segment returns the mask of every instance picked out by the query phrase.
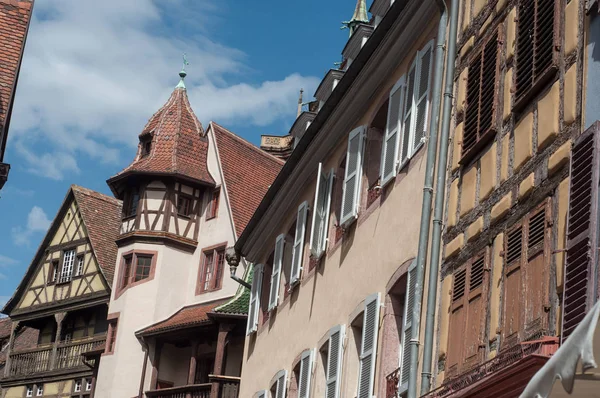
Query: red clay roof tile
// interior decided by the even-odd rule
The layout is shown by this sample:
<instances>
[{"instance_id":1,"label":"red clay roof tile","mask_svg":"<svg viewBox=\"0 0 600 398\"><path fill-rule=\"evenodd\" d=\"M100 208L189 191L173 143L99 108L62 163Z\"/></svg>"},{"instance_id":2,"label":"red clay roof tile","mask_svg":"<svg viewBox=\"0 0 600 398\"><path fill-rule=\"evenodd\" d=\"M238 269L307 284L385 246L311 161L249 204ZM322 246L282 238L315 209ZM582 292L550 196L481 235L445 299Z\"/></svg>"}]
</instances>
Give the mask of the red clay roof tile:
<instances>
[{"instance_id":1,"label":"red clay roof tile","mask_svg":"<svg viewBox=\"0 0 600 398\"><path fill-rule=\"evenodd\" d=\"M227 193L230 201L237 237L241 234L265 194L284 164L282 160L271 155L236 135L218 124L211 122L211 126L214 133L216 145L222 167Z\"/></svg>"},{"instance_id":2,"label":"red clay roof tile","mask_svg":"<svg viewBox=\"0 0 600 398\"><path fill-rule=\"evenodd\" d=\"M212 322L207 315L215 308L225 302L227 300L221 300L213 302L197 304L184 307L176 312L168 318L136 332L137 335L146 335L159 333L186 327L199 325Z\"/></svg>"}]
</instances>

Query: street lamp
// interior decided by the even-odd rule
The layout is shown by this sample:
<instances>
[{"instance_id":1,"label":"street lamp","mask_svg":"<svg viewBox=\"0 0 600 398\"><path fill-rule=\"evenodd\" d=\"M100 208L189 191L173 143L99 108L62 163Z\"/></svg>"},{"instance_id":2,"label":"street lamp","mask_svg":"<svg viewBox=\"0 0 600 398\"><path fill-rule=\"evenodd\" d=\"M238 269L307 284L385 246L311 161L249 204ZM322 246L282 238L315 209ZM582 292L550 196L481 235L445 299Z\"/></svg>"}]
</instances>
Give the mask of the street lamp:
<instances>
[{"instance_id":1,"label":"street lamp","mask_svg":"<svg viewBox=\"0 0 600 398\"><path fill-rule=\"evenodd\" d=\"M237 268L239 264L240 258L239 254L235 250L232 246L226 250L225 256L230 268L230 275L232 279L246 288L251 289L251 285L240 278L236 274Z\"/></svg>"}]
</instances>

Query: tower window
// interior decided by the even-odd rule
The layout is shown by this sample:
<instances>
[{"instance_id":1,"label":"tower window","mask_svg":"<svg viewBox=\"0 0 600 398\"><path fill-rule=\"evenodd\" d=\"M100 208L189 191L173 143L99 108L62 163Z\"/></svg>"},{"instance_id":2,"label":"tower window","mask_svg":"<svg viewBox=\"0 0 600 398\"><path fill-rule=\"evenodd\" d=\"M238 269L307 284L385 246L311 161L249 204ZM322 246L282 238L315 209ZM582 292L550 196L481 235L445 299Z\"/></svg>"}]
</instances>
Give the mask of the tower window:
<instances>
[{"instance_id":1,"label":"tower window","mask_svg":"<svg viewBox=\"0 0 600 398\"><path fill-rule=\"evenodd\" d=\"M179 193L177 200L177 211L178 215L187 217L191 215L192 211L192 205L193 201L191 197L183 194Z\"/></svg>"},{"instance_id":2,"label":"tower window","mask_svg":"<svg viewBox=\"0 0 600 398\"><path fill-rule=\"evenodd\" d=\"M139 192L139 191L136 187L136 189L129 193L127 198L125 202L127 204L123 207L124 211L124 216L127 217L133 216L137 215L138 206L140 197Z\"/></svg>"}]
</instances>

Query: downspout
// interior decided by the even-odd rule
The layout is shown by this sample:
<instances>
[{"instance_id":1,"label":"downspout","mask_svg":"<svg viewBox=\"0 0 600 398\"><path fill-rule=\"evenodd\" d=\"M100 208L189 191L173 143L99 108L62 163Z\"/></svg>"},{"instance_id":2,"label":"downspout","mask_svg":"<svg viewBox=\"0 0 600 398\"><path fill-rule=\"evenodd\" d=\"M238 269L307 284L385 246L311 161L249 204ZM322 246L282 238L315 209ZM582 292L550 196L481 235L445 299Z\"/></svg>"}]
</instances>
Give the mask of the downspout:
<instances>
[{"instance_id":1,"label":"downspout","mask_svg":"<svg viewBox=\"0 0 600 398\"><path fill-rule=\"evenodd\" d=\"M417 398L417 384L420 325L425 267L427 257L428 243L432 205L434 170L436 162L439 121L439 116L441 105L441 95L444 66L446 33L448 16L444 0L436 0L441 12L436 42L432 106L430 135L428 141L422 204L417 257L416 278L414 292L415 296L413 309L410 346L411 356L409 371L408 392L408 398Z\"/></svg>"},{"instance_id":2,"label":"downspout","mask_svg":"<svg viewBox=\"0 0 600 398\"><path fill-rule=\"evenodd\" d=\"M425 334L421 390L421 396L431 389L434 330L438 287L441 244L441 238L443 227L443 221L446 179L449 133L452 111L454 74L455 70L455 59L457 39L458 11L458 0L451 0L449 35L447 47L447 53L444 98L441 133L440 134L439 160L436 167L436 193L434 209L432 241L427 303L427 307L425 319Z\"/></svg>"}]
</instances>

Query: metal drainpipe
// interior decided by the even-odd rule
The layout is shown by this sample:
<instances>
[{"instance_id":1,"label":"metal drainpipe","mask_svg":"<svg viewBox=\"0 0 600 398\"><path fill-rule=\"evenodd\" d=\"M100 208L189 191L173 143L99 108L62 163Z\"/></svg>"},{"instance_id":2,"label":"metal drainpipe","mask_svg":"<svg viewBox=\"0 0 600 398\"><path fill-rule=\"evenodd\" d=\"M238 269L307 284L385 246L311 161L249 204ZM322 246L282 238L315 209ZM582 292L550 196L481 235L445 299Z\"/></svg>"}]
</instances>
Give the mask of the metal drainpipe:
<instances>
[{"instance_id":1,"label":"metal drainpipe","mask_svg":"<svg viewBox=\"0 0 600 398\"><path fill-rule=\"evenodd\" d=\"M443 221L448 150L449 132L452 111L453 95L453 86L454 80L458 17L458 0L451 0L449 33L447 48L447 53L444 98L442 118L442 124L440 136L439 160L436 166L436 193L434 210L431 255L426 314L425 319L425 334L421 388L421 395L428 393L431 387L434 331L437 298L441 245L441 236L443 228Z\"/></svg>"},{"instance_id":2,"label":"metal drainpipe","mask_svg":"<svg viewBox=\"0 0 600 398\"><path fill-rule=\"evenodd\" d=\"M430 135L428 141L424 183L419 237L417 258L414 305L413 310L410 346L411 358L409 371L408 398L417 398L417 384L419 345L420 323L425 267L427 257L428 241L430 230L430 224L433 189L434 171L436 162L439 121L439 116L441 105L441 96L444 62L447 21L447 9L444 0L436 0L440 9L440 17L436 42L432 107Z\"/></svg>"}]
</instances>

